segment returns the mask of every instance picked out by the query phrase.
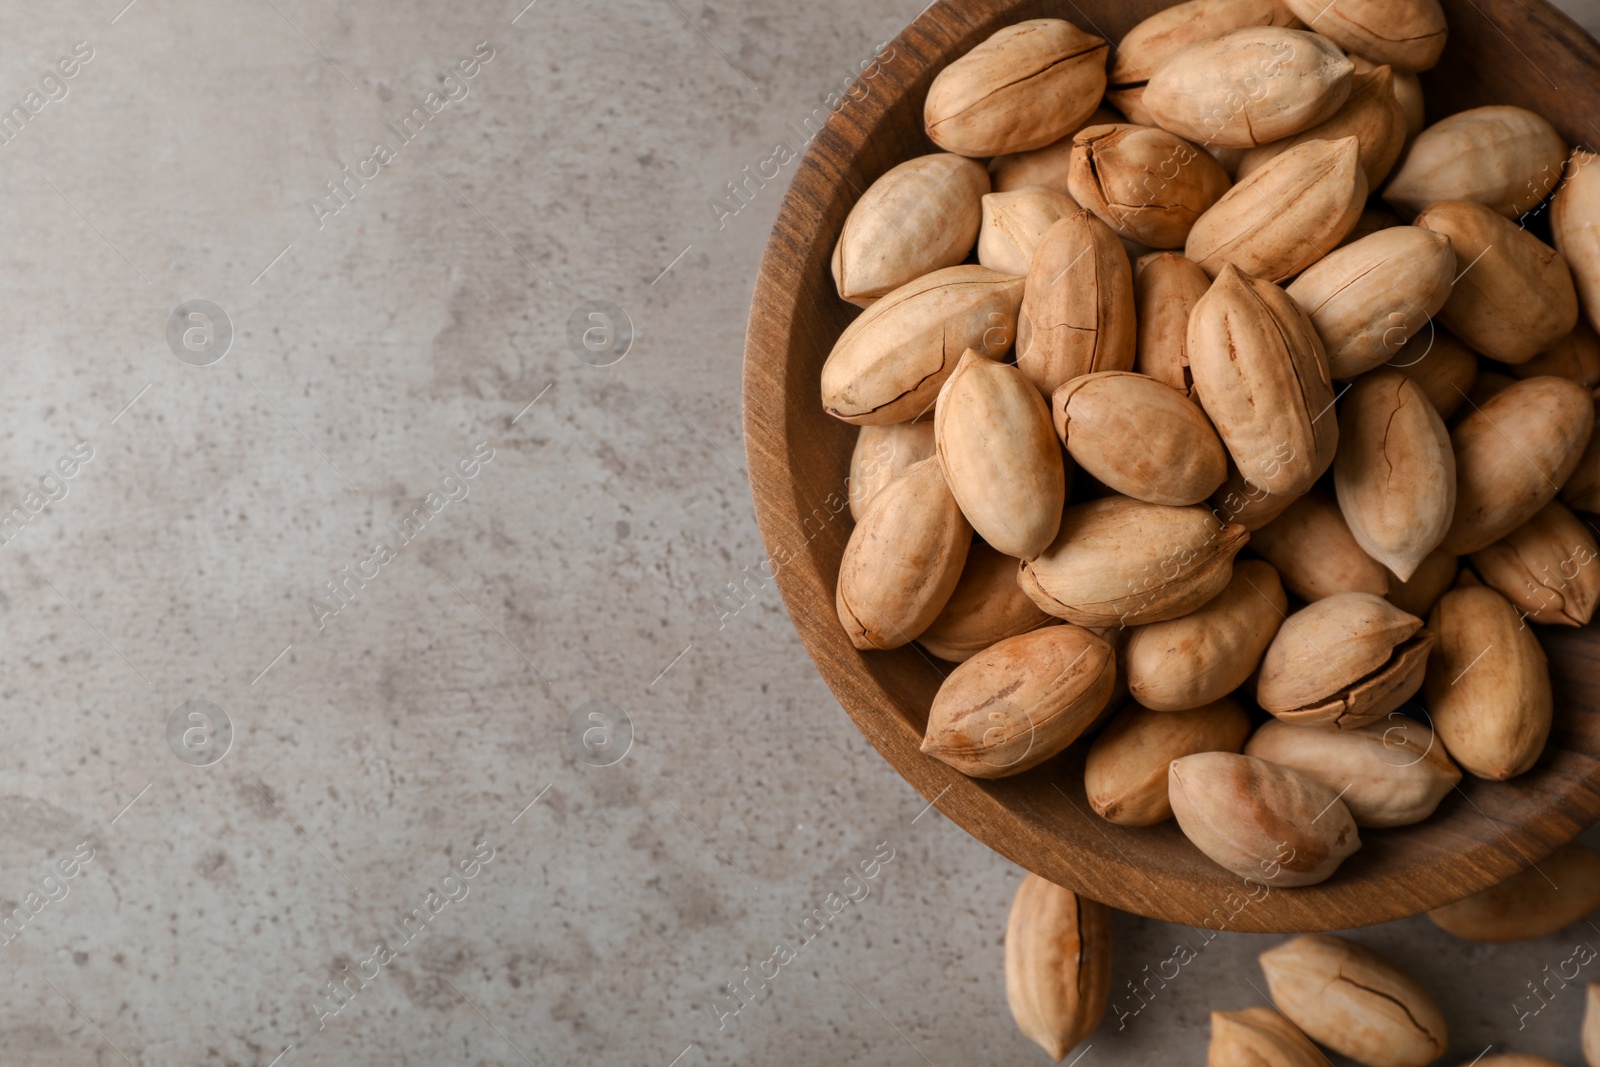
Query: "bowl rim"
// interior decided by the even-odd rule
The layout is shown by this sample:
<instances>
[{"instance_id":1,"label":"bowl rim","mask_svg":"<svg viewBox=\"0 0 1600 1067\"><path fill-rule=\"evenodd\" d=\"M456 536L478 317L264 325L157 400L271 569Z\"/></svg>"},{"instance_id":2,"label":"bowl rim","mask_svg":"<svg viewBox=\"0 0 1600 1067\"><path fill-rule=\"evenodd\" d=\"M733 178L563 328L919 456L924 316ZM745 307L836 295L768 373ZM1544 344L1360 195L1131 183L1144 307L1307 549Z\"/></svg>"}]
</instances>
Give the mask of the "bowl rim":
<instances>
[{"instance_id":1,"label":"bowl rim","mask_svg":"<svg viewBox=\"0 0 1600 1067\"><path fill-rule=\"evenodd\" d=\"M780 534L811 509L798 495L788 456L796 438L786 403L791 386L815 393L816 381L790 381L790 341L801 318L805 278L798 265L825 239L830 253L835 235L825 232L827 206L834 197L856 198L864 187L849 176L864 137L890 120L895 103L954 56L1002 25L1062 9L1080 12L1073 0L936 0L891 42L898 64L883 65L888 89L834 110L802 154L780 207L756 276L744 351L742 378L745 449L754 508L770 570L803 645L836 698L881 756L930 803L979 841L1025 869L1119 909L1153 918L1215 929L1286 932L1340 929L1407 917L1460 899L1524 870L1600 817L1600 644L1542 627L1541 644L1587 664L1596 682L1587 706L1597 712L1573 745L1556 750L1556 733L1536 770L1512 782L1471 784L1508 790L1527 807L1540 783L1562 800L1562 806L1541 804L1536 817L1501 823L1484 813L1468 792L1461 793L1496 833L1443 825L1439 816L1406 830L1435 825L1437 863L1345 879L1343 870L1319 885L1247 897L1245 906L1232 906L1247 887L1217 867L1212 880L1199 883L1183 872L1135 864L1116 842L1121 829L1096 818L1081 802L1081 745L1026 775L992 781L972 780L920 751L920 732L884 706L895 698L873 676L836 623L830 636L825 624L833 620L833 582L818 566L793 566ZM1459 12L1469 5L1499 30L1490 14L1515 11L1590 71L1600 72L1600 46L1573 20L1543 0L1445 0L1445 8ZM1021 782L1054 768L1076 776L1076 798L1053 779L1049 783L1097 834L1081 832L1069 843L1058 826L1064 808L1045 813ZM1150 11L1173 5L1148 1L1135 6ZM1471 815L1457 803L1451 822Z\"/></svg>"}]
</instances>

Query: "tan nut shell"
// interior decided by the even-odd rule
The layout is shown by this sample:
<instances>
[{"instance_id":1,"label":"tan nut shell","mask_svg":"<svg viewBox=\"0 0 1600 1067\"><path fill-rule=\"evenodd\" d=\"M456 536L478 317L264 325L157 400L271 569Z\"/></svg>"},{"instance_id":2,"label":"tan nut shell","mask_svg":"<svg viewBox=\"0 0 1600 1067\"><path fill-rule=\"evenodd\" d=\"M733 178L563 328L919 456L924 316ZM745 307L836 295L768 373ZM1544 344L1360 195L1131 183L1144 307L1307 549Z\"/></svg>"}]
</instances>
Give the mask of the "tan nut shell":
<instances>
[{"instance_id":1,"label":"tan nut shell","mask_svg":"<svg viewBox=\"0 0 1600 1067\"><path fill-rule=\"evenodd\" d=\"M1529 361L1511 366L1510 370L1515 377L1522 378L1549 375L1566 378L1592 389L1600 384L1600 338L1584 318L1580 318L1574 331L1559 341L1550 349Z\"/></svg>"},{"instance_id":2,"label":"tan nut shell","mask_svg":"<svg viewBox=\"0 0 1600 1067\"><path fill-rule=\"evenodd\" d=\"M1456 260L1448 237L1419 227L1400 226L1379 230L1365 238L1338 248L1300 274L1285 290L1306 312L1324 342L1331 378L1352 378L1401 355L1410 340L1429 323L1450 296Z\"/></svg>"},{"instance_id":3,"label":"tan nut shell","mask_svg":"<svg viewBox=\"0 0 1600 1067\"><path fill-rule=\"evenodd\" d=\"M1125 675L1122 665L1128 637L1132 628L1117 626L1089 627L1091 632L1100 637L1112 646L1118 665L1111 696L1106 707L1086 733L1091 733L1108 720L1112 712L1126 704L1129 699ZM1052 619L1053 623L1061 621Z\"/></svg>"},{"instance_id":4,"label":"tan nut shell","mask_svg":"<svg viewBox=\"0 0 1600 1067\"><path fill-rule=\"evenodd\" d=\"M1457 937L1473 941L1494 943L1534 939L1554 934L1600 907L1600 854L1575 841L1557 849L1531 867L1490 888L1429 912L1429 918L1440 928Z\"/></svg>"},{"instance_id":5,"label":"tan nut shell","mask_svg":"<svg viewBox=\"0 0 1600 1067\"><path fill-rule=\"evenodd\" d=\"M1417 336L1396 356L1385 365L1390 369L1397 370L1417 383L1442 417L1448 420L1466 400L1471 393L1478 374L1476 354L1457 338L1434 325L1430 325Z\"/></svg>"},{"instance_id":6,"label":"tan nut shell","mask_svg":"<svg viewBox=\"0 0 1600 1067\"><path fill-rule=\"evenodd\" d=\"M1301 935L1262 954L1259 959L1272 999L1280 1011L1315 1041L1371 1067L1422 1067L1442 1055L1448 1046L1448 1029L1436 1002L1415 979L1369 949L1344 939L1325 935Z\"/></svg>"},{"instance_id":7,"label":"tan nut shell","mask_svg":"<svg viewBox=\"0 0 1600 1067\"><path fill-rule=\"evenodd\" d=\"M1006 927L1004 970L1008 1003L1018 1028L1057 1061L1098 1027L1109 999L1111 979L1112 923L1110 908L1055 885L1036 875L1028 873L1016 893Z\"/></svg>"},{"instance_id":8,"label":"tan nut shell","mask_svg":"<svg viewBox=\"0 0 1600 1067\"><path fill-rule=\"evenodd\" d=\"M1592 167L1600 155L1583 149L1575 149L1565 168L1565 177L1553 197L1551 209L1551 227L1554 245L1567 259L1582 301L1583 310L1590 325L1600 330L1600 167Z\"/></svg>"},{"instance_id":9,"label":"tan nut shell","mask_svg":"<svg viewBox=\"0 0 1600 1067\"><path fill-rule=\"evenodd\" d=\"M1549 122L1531 111L1516 106L1494 105L1457 112L1424 129L1416 138L1381 195L1404 217L1413 217L1439 201L1469 201L1482 204L1512 220L1537 206L1558 186L1568 151L1566 143Z\"/></svg>"},{"instance_id":10,"label":"tan nut shell","mask_svg":"<svg viewBox=\"0 0 1600 1067\"><path fill-rule=\"evenodd\" d=\"M1232 184L1226 171L1207 152L1164 130L1127 124L1089 127L1076 133L1069 179L1072 197L1122 236L1154 248L1172 249L1182 247L1194 222L1225 193Z\"/></svg>"},{"instance_id":11,"label":"tan nut shell","mask_svg":"<svg viewBox=\"0 0 1600 1067\"><path fill-rule=\"evenodd\" d=\"M1166 57L1150 76L1141 102L1158 125L1196 143L1229 147L1250 147L1294 135L1333 116L1349 96L1354 65L1335 45L1315 33L1276 27L1251 27L1232 31L1187 45Z\"/></svg>"},{"instance_id":12,"label":"tan nut shell","mask_svg":"<svg viewBox=\"0 0 1600 1067\"><path fill-rule=\"evenodd\" d=\"M1148 126L1159 125L1144 103L1143 98L1150 77L1168 57L1184 47L1236 29L1271 26L1303 28L1278 0L1189 0L1158 12L1132 28L1117 45L1109 74L1106 99L1132 122Z\"/></svg>"},{"instance_id":13,"label":"tan nut shell","mask_svg":"<svg viewBox=\"0 0 1600 1067\"><path fill-rule=\"evenodd\" d=\"M1312 0L1284 0L1288 8L1342 48L1375 63L1392 65L1395 69L1414 72L1430 69L1438 60L1447 40L1446 18L1438 0Z\"/></svg>"},{"instance_id":14,"label":"tan nut shell","mask_svg":"<svg viewBox=\"0 0 1600 1067\"><path fill-rule=\"evenodd\" d=\"M1106 641L1077 626L1049 626L1000 641L962 663L945 678L933 700L921 751L974 778L999 778L1021 773L1060 753L1081 735L1105 707L1111 694L1116 671L1114 651Z\"/></svg>"},{"instance_id":15,"label":"tan nut shell","mask_svg":"<svg viewBox=\"0 0 1600 1067\"><path fill-rule=\"evenodd\" d=\"M849 537L841 560L836 593L836 609L844 629L857 649L888 649L900 647L917 637L940 613L958 582L971 540L971 528L949 490L935 458L914 465L879 492Z\"/></svg>"},{"instance_id":16,"label":"tan nut shell","mask_svg":"<svg viewBox=\"0 0 1600 1067\"><path fill-rule=\"evenodd\" d=\"M952 662L962 662L1007 638L1026 633L1057 621L1040 610L1021 589L1018 580L1018 559L1004 555L978 540L971 547L960 579L942 612L917 640L932 655Z\"/></svg>"},{"instance_id":17,"label":"tan nut shell","mask_svg":"<svg viewBox=\"0 0 1600 1067\"><path fill-rule=\"evenodd\" d=\"M1498 393L1515 383L1516 379L1510 375L1491 370L1481 370L1474 382L1474 386L1467 398L1470 407L1480 408Z\"/></svg>"},{"instance_id":18,"label":"tan nut shell","mask_svg":"<svg viewBox=\"0 0 1600 1067\"><path fill-rule=\"evenodd\" d=\"M1188 321L1193 307L1209 288L1211 280L1198 265L1177 253L1159 252L1140 257L1135 266L1134 284L1138 330L1134 370L1163 382L1189 397L1192 391L1187 344Z\"/></svg>"},{"instance_id":19,"label":"tan nut shell","mask_svg":"<svg viewBox=\"0 0 1600 1067\"><path fill-rule=\"evenodd\" d=\"M1346 246L1382 230L1403 225L1394 213L1385 209L1369 208L1364 209L1356 225L1346 237L1340 247Z\"/></svg>"},{"instance_id":20,"label":"tan nut shell","mask_svg":"<svg viewBox=\"0 0 1600 1067\"><path fill-rule=\"evenodd\" d=\"M1066 508L1056 540L1035 560L1022 562L1020 580L1024 592L1045 612L1083 626L1118 626L1160 621L1186 615L1219 594L1231 577L1232 559L1250 537L1240 526L1220 524L1203 505L1180 508L1150 504L1115 495Z\"/></svg>"},{"instance_id":21,"label":"tan nut shell","mask_svg":"<svg viewBox=\"0 0 1600 1067\"><path fill-rule=\"evenodd\" d=\"M1228 478L1209 502L1219 521L1237 523L1252 533L1261 530L1277 518L1300 497L1295 495L1269 493L1260 485L1244 477L1230 460Z\"/></svg>"},{"instance_id":22,"label":"tan nut shell","mask_svg":"<svg viewBox=\"0 0 1600 1067\"><path fill-rule=\"evenodd\" d=\"M1035 186L1004 192L988 193L981 198L982 225L977 242L978 260L984 266L1013 275L1026 275L1040 240L1055 222L1078 211L1080 207L1070 196L1047 188Z\"/></svg>"},{"instance_id":23,"label":"tan nut shell","mask_svg":"<svg viewBox=\"0 0 1600 1067\"><path fill-rule=\"evenodd\" d=\"M1560 499L1574 510L1592 513L1600 513L1600 434L1591 433L1589 442L1579 459L1572 473L1563 485L1560 494ZM1600 408L1597 408L1596 421L1600 421Z\"/></svg>"},{"instance_id":24,"label":"tan nut shell","mask_svg":"<svg viewBox=\"0 0 1600 1067\"><path fill-rule=\"evenodd\" d=\"M1175 816L1186 837L1209 858L1242 879L1276 887L1294 887L1315 884L1330 877L1342 861L1360 847L1359 833L1346 807L1334 791L1291 770L1246 755L1212 752L1182 757L1169 765L1169 796Z\"/></svg>"},{"instance_id":25,"label":"tan nut shell","mask_svg":"<svg viewBox=\"0 0 1600 1067\"><path fill-rule=\"evenodd\" d=\"M1258 728L1244 748L1244 753L1295 770L1339 793L1359 828L1378 828L1410 825L1428 818L1462 778L1429 727L1405 716L1391 714L1362 728L1342 729L1335 725L1299 726L1272 719Z\"/></svg>"},{"instance_id":26,"label":"tan nut shell","mask_svg":"<svg viewBox=\"0 0 1600 1067\"><path fill-rule=\"evenodd\" d=\"M1589 983L1586 991L1581 1033L1581 1044L1585 1063L1591 1067L1600 1067L1600 984ZM1559 1065L1549 1065L1549 1067L1559 1067Z\"/></svg>"},{"instance_id":27,"label":"tan nut shell","mask_svg":"<svg viewBox=\"0 0 1600 1067\"><path fill-rule=\"evenodd\" d=\"M1439 598L1454 584L1459 570L1459 557L1437 550L1427 555L1410 579L1392 589L1387 598L1403 611L1421 618L1426 618Z\"/></svg>"},{"instance_id":28,"label":"tan nut shell","mask_svg":"<svg viewBox=\"0 0 1600 1067\"><path fill-rule=\"evenodd\" d=\"M1054 224L1037 247L1020 306L1016 339L1017 365L1046 398L1069 379L1096 371L1131 369L1135 353L1136 329L1131 269L1126 252L1112 230L1085 209Z\"/></svg>"},{"instance_id":29,"label":"tan nut shell","mask_svg":"<svg viewBox=\"0 0 1600 1067\"><path fill-rule=\"evenodd\" d=\"M1307 490L1332 462L1338 439L1338 424L1331 407L1334 397L1320 340L1305 313L1275 284L1246 276L1229 264L1191 311L1188 329L1188 350L1195 391L1242 476L1268 493L1291 498Z\"/></svg>"},{"instance_id":30,"label":"tan nut shell","mask_svg":"<svg viewBox=\"0 0 1600 1067\"><path fill-rule=\"evenodd\" d=\"M864 516L867 507L878 492L912 465L935 454L933 420L860 427L852 455L849 485L849 505L852 518L858 521Z\"/></svg>"},{"instance_id":31,"label":"tan nut shell","mask_svg":"<svg viewBox=\"0 0 1600 1067\"><path fill-rule=\"evenodd\" d=\"M1517 609L1498 592L1485 586L1458 587L1446 593L1435 607L1428 623L1439 639L1427 669L1425 700L1436 732L1457 764L1477 777L1502 781L1530 770L1543 751L1551 727L1552 699L1547 659L1531 627L1525 625Z\"/></svg>"},{"instance_id":32,"label":"tan nut shell","mask_svg":"<svg viewBox=\"0 0 1600 1067\"><path fill-rule=\"evenodd\" d=\"M1030 186L1041 186L1065 195L1070 195L1068 179L1075 131L1041 148L998 156L989 161L988 170L993 192L1007 192ZM1102 105L1083 123L1082 128L1121 121L1121 115Z\"/></svg>"},{"instance_id":33,"label":"tan nut shell","mask_svg":"<svg viewBox=\"0 0 1600 1067\"><path fill-rule=\"evenodd\" d=\"M1106 41L1060 19L1032 19L1003 28L940 71L929 88L924 107L924 121L929 137L941 148L967 156L985 157L1043 147L1078 128L1099 104L1105 87Z\"/></svg>"},{"instance_id":34,"label":"tan nut shell","mask_svg":"<svg viewBox=\"0 0 1600 1067\"><path fill-rule=\"evenodd\" d=\"M1289 616L1263 657L1256 688L1257 701L1264 710L1287 722L1306 725L1336 724L1345 729L1361 727L1395 711L1420 689L1434 636L1416 619L1381 598L1367 593L1342 593L1321 599Z\"/></svg>"},{"instance_id":35,"label":"tan nut shell","mask_svg":"<svg viewBox=\"0 0 1600 1067\"><path fill-rule=\"evenodd\" d=\"M1228 263L1253 276L1278 283L1299 273L1336 248L1359 220L1369 190L1359 160L1359 143L1354 136L1336 140L1309 140L1281 153L1239 181L1192 225L1184 251L1214 278Z\"/></svg>"},{"instance_id":36,"label":"tan nut shell","mask_svg":"<svg viewBox=\"0 0 1600 1067\"><path fill-rule=\"evenodd\" d=\"M1291 1023L1274 1009L1258 1006L1234 1012L1211 1012L1211 1036L1206 1067L1324 1067L1327 1061L1319 1050Z\"/></svg>"},{"instance_id":37,"label":"tan nut shell","mask_svg":"<svg viewBox=\"0 0 1600 1067\"><path fill-rule=\"evenodd\" d=\"M1600 600L1600 566L1595 565L1600 550L1589 527L1558 501L1549 502L1527 522L1497 542L1471 555L1471 564L1485 583L1503 594L1532 621L1578 627L1589 623Z\"/></svg>"},{"instance_id":38,"label":"tan nut shell","mask_svg":"<svg viewBox=\"0 0 1600 1067\"><path fill-rule=\"evenodd\" d=\"M1084 769L1087 800L1096 813L1110 822L1126 826L1150 826L1172 817L1172 808L1168 795L1168 765L1175 759L1206 751L1238 752L1250 731L1250 719L1236 701L1225 698L1201 708L1173 713L1155 712L1130 703L1112 717L1089 749Z\"/></svg>"},{"instance_id":39,"label":"tan nut shell","mask_svg":"<svg viewBox=\"0 0 1600 1067\"><path fill-rule=\"evenodd\" d=\"M1298 598L1310 603L1341 592L1364 592L1385 597L1396 582L1389 570L1365 552L1357 541L1336 501L1318 488L1293 501L1281 514L1253 533L1252 548L1277 568L1287 589Z\"/></svg>"},{"instance_id":40,"label":"tan nut shell","mask_svg":"<svg viewBox=\"0 0 1600 1067\"><path fill-rule=\"evenodd\" d=\"M1152 127L1157 123L1142 104L1143 91L1151 75L1167 57L1182 47L1233 30L1253 26L1275 26L1298 27L1302 26L1278 0L1189 0L1158 12L1139 23L1118 42L1108 78L1107 101L1136 123Z\"/></svg>"},{"instance_id":41,"label":"tan nut shell","mask_svg":"<svg viewBox=\"0 0 1600 1067\"><path fill-rule=\"evenodd\" d=\"M1396 371L1378 370L1358 378L1345 395L1340 416L1341 447L1334 461L1334 475L1339 507L1353 537L1365 553L1392 571L1403 582L1410 578L1425 557L1439 546L1452 522L1455 511L1456 481L1455 457L1449 435L1441 417L1415 382Z\"/></svg>"},{"instance_id":42,"label":"tan nut shell","mask_svg":"<svg viewBox=\"0 0 1600 1067\"><path fill-rule=\"evenodd\" d=\"M1407 140L1414 139L1426 126L1425 102L1420 80L1416 74L1396 70L1394 76L1394 91L1405 119Z\"/></svg>"},{"instance_id":43,"label":"tan nut shell","mask_svg":"<svg viewBox=\"0 0 1600 1067\"><path fill-rule=\"evenodd\" d=\"M1065 479L1060 447L1052 430L1049 406L1016 367L998 363L969 349L939 393L934 420L937 454L949 487L974 530L993 547L1007 555L1032 559L1054 540L1065 501Z\"/></svg>"},{"instance_id":44,"label":"tan nut shell","mask_svg":"<svg viewBox=\"0 0 1600 1067\"><path fill-rule=\"evenodd\" d=\"M1457 466L1457 490L1455 518L1442 546L1448 551L1463 555L1484 548L1523 524L1554 497L1577 467L1594 427L1594 405L1588 390L1569 380L1552 377L1537 377L1514 382L1468 413L1451 432Z\"/></svg>"},{"instance_id":45,"label":"tan nut shell","mask_svg":"<svg viewBox=\"0 0 1600 1067\"><path fill-rule=\"evenodd\" d=\"M1473 388L1467 398L1468 406L1475 409L1481 409L1493 398L1513 385L1517 383L1517 377L1496 370L1482 369L1477 376ZM1464 415L1454 420L1457 427L1463 421ZM1600 413L1597 413L1597 421L1600 421Z\"/></svg>"},{"instance_id":46,"label":"tan nut shell","mask_svg":"<svg viewBox=\"0 0 1600 1067\"><path fill-rule=\"evenodd\" d=\"M1226 478L1226 455L1216 432L1198 405L1170 386L1146 376L1127 371L1106 371L1074 377L1055 390L1050 406L1055 432L1079 466L1111 489L1142 501L1177 506L1198 504L1214 493Z\"/></svg>"},{"instance_id":47,"label":"tan nut shell","mask_svg":"<svg viewBox=\"0 0 1600 1067\"><path fill-rule=\"evenodd\" d=\"M960 264L971 250L979 232L981 198L989 192L989 177L981 163L945 152L913 158L890 169L869 186L847 216L831 260L831 269L840 297L864 307L897 288L935 270Z\"/></svg>"},{"instance_id":48,"label":"tan nut shell","mask_svg":"<svg viewBox=\"0 0 1600 1067\"><path fill-rule=\"evenodd\" d=\"M996 359L1005 353L1014 339L1016 318L1023 294L1023 279L975 265L962 265L939 270L913 281L878 300L843 330L821 371L822 406L831 415L857 425L888 424L910 420L930 410L940 388L968 347Z\"/></svg>"},{"instance_id":49,"label":"tan nut shell","mask_svg":"<svg viewBox=\"0 0 1600 1067\"><path fill-rule=\"evenodd\" d=\"M1294 136L1247 150L1234 171L1236 180L1242 180L1270 160L1290 148L1313 139L1333 141L1349 136L1357 137L1359 162L1369 189L1378 188L1399 159L1406 137L1405 118L1394 92L1394 77L1389 67L1380 66L1354 74L1350 94L1344 105L1330 118Z\"/></svg>"},{"instance_id":50,"label":"tan nut shell","mask_svg":"<svg viewBox=\"0 0 1600 1067\"><path fill-rule=\"evenodd\" d=\"M1199 146L1218 163L1229 176L1232 181L1239 162L1248 149L1240 148L1227 148L1213 144Z\"/></svg>"},{"instance_id":51,"label":"tan nut shell","mask_svg":"<svg viewBox=\"0 0 1600 1067\"><path fill-rule=\"evenodd\" d=\"M1578 314L1577 296L1566 260L1554 249L1486 206L1464 201L1445 201L1432 204L1417 217L1415 224L1449 236L1456 259L1457 281L1439 316L1449 330L1478 352L1506 363L1522 363L1545 351L1574 329Z\"/></svg>"},{"instance_id":52,"label":"tan nut shell","mask_svg":"<svg viewBox=\"0 0 1600 1067\"><path fill-rule=\"evenodd\" d=\"M1287 599L1275 568L1260 560L1237 560L1229 583L1214 599L1182 618L1133 627L1123 659L1131 697L1146 707L1163 712L1197 708L1218 700L1242 686L1253 674L1287 614Z\"/></svg>"}]
</instances>

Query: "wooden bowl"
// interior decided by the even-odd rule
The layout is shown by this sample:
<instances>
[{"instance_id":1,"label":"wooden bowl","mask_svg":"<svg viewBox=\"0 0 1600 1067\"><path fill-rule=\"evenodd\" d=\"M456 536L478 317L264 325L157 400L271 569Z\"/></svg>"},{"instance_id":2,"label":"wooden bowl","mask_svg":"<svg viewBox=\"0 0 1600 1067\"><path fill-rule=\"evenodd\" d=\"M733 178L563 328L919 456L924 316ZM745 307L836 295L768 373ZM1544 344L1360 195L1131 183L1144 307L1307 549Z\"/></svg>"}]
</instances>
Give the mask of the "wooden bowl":
<instances>
[{"instance_id":1,"label":"wooden bowl","mask_svg":"<svg viewBox=\"0 0 1600 1067\"><path fill-rule=\"evenodd\" d=\"M863 654L852 647L835 615L835 580L852 523L843 501L856 429L822 413L819 372L833 343L857 310L837 297L828 266L846 212L874 179L904 159L937 150L922 131L922 102L932 78L942 67L1004 25L1034 17L1060 17L1117 42L1138 21L1167 5L1159 0L940 0L903 32L853 99L830 117L799 163L762 261L753 297L744 364L745 438L756 514L776 577L797 629L827 683L863 733L910 784L968 832L1017 864L1114 907L1162 920L1221 929L1286 932L1347 928L1414 915L1497 883L1546 855L1600 817L1600 634L1541 626L1553 676L1556 718L1548 749L1534 770L1506 784L1466 779L1433 818L1414 827L1362 833L1364 845L1329 881L1314 887L1272 890L1260 901L1244 897L1242 883L1193 849L1172 821L1153 828L1119 828L1092 814L1083 792L1083 744L1027 773L998 781L971 780L919 751L928 709L947 665L913 648ZM1600 112L1600 46L1557 10L1537 0L1444 0L1451 38L1441 65L1423 76L1430 121L1466 108L1493 103L1523 105L1547 117L1571 144L1600 140L1588 117Z\"/></svg>"}]
</instances>

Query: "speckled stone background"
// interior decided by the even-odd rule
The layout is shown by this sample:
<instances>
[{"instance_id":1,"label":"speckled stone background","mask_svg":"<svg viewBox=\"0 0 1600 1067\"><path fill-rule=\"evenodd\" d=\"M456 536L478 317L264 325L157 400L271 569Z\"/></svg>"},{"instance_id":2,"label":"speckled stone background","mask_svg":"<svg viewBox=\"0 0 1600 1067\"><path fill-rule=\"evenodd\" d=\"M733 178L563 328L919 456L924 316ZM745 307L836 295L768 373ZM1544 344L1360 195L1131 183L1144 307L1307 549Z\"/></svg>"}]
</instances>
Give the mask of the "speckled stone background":
<instances>
[{"instance_id":1,"label":"speckled stone background","mask_svg":"<svg viewBox=\"0 0 1600 1067\"><path fill-rule=\"evenodd\" d=\"M0 391L0 512L24 509L0 535L0 905L30 917L0 939L0 1062L10 1065L949 1064L1045 1062L1009 1021L1001 974L1003 919L1020 873L929 809L860 738L807 661L774 588L753 576L763 557L743 473L738 364L753 273L792 165L737 213L719 219L706 203L914 15L921 0L508 2L97 0L0 8L0 100L25 107L0 142L0 272L5 376ZM1600 934L1587 924L1536 943L1493 949L1454 943L1419 919L1360 932L1439 992L1463 1062L1491 1043L1576 1061L1581 984L1535 1002L1524 987ZM1118 923L1118 1003L1082 1064L1199 1062L1210 1010L1264 1002L1253 955L1275 938L1222 935L1135 1014L1125 987L1194 932L1124 917ZM736 1015L716 999L866 861L869 887ZM621 361L573 354L591 300L621 308L632 333ZM186 363L167 341L168 316L185 300L210 300L226 316L193 321ZM393 127L422 107L404 143Z\"/></svg>"}]
</instances>

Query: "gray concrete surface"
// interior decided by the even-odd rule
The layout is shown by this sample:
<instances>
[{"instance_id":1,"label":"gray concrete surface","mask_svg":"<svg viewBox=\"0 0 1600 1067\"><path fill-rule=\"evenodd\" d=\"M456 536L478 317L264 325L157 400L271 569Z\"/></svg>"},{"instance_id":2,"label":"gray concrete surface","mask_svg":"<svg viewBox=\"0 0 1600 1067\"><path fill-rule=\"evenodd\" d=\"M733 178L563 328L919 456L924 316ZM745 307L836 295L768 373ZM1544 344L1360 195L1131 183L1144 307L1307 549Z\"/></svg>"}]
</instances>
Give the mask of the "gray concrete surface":
<instances>
[{"instance_id":1,"label":"gray concrete surface","mask_svg":"<svg viewBox=\"0 0 1600 1067\"><path fill-rule=\"evenodd\" d=\"M30 516L0 537L0 814L0 906L30 918L0 949L0 1063L33 1064L931 1064L1043 1062L1008 1019L1001 975L1002 925L1019 873L925 806L864 743L813 671L770 585L735 603L721 593L763 559L742 470L738 361L754 269L789 172L719 227L710 199L917 12L921 0L829 3L525 0L319 4L304 0L100 0L0 8L0 101L22 103L30 118L0 146L0 264L6 376L0 391L0 509ZM1515 999L1594 928L1505 949L1463 947L1414 920L1360 933L1440 991L1463 1062L1492 1042L1576 1062L1577 985L1526 1015ZM1225 936L1210 944L1154 1001L1094 1035L1083 1064L1199 1061L1209 1010L1263 1002L1252 955L1275 938ZM873 872L853 902L736 1015L718 997L865 861ZM620 362L575 357L568 327L586 300L623 308L634 335ZM1117 987L1165 959L1184 931L1127 917L1118 923ZM169 346L168 317L194 299L226 314L181 321ZM337 1014L324 998L335 980L351 991ZM391 126L421 106L404 140Z\"/></svg>"}]
</instances>

